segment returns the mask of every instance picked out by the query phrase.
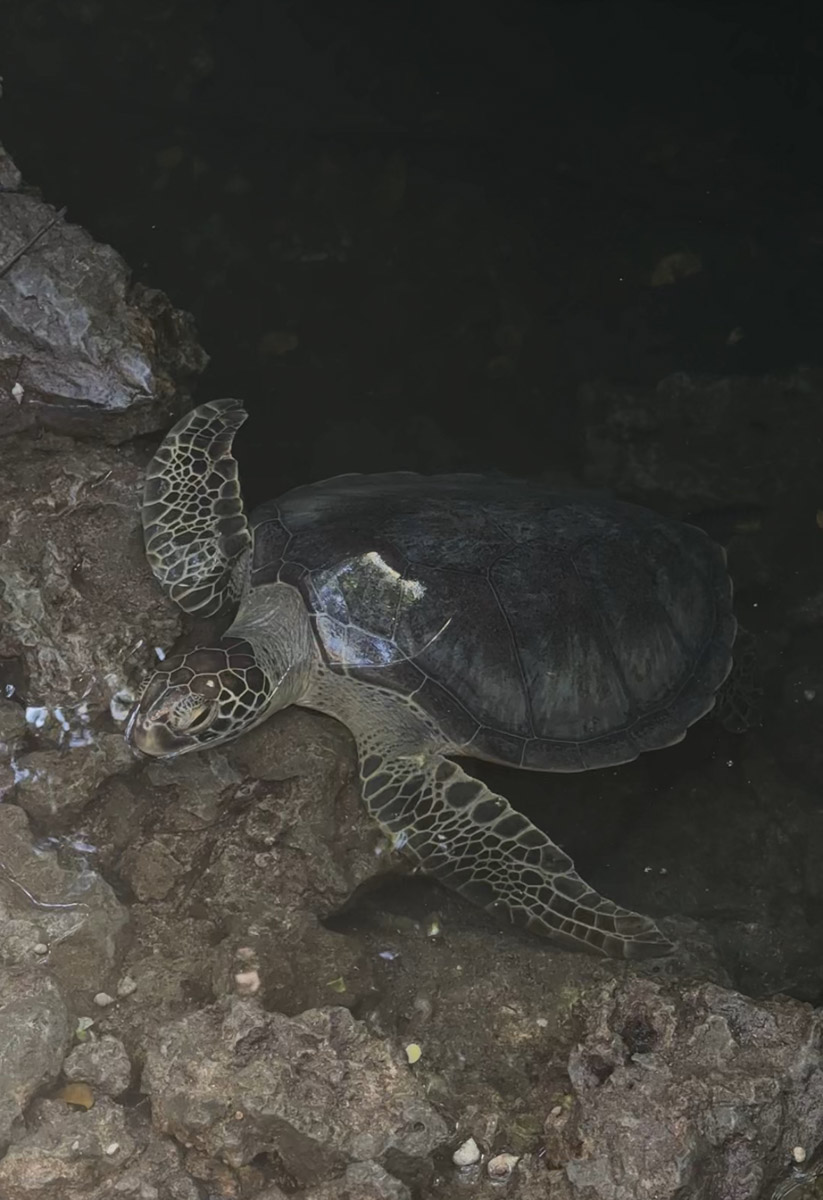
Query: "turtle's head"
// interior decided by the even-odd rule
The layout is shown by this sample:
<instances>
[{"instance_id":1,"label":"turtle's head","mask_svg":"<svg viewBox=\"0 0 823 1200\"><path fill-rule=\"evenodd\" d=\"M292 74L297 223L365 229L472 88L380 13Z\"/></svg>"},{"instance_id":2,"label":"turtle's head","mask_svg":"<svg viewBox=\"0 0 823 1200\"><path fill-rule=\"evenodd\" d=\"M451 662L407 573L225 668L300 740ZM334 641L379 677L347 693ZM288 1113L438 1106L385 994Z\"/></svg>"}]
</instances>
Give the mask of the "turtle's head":
<instances>
[{"instance_id":1,"label":"turtle's head","mask_svg":"<svg viewBox=\"0 0 823 1200\"><path fill-rule=\"evenodd\" d=\"M214 647L198 647L189 652L170 657L148 678L132 711L126 729L126 738L140 753L154 757L172 757L232 740L259 723L276 709L284 707L293 700L285 679L262 665L250 644L240 638L225 638Z\"/></svg>"}]
</instances>

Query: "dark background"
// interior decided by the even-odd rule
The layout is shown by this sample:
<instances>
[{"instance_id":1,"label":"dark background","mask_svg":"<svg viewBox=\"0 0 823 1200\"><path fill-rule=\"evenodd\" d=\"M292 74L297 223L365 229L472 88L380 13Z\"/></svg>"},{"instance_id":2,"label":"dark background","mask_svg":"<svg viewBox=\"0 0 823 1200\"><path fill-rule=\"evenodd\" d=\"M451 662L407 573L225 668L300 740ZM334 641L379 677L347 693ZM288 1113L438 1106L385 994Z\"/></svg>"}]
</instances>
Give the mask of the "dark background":
<instances>
[{"instance_id":1,"label":"dark background","mask_svg":"<svg viewBox=\"0 0 823 1200\"><path fill-rule=\"evenodd\" d=\"M427 0L4 0L0 28L4 93L1 133L26 178L73 219L121 251L138 276L193 312L212 363L199 395L243 395L254 413L239 442L246 491L253 503L304 479L351 469L493 467L521 474L580 469L583 443L575 396L582 380L651 384L672 370L755 374L821 359L823 23L820 4L666 3ZM654 267L669 254L681 255L676 286L652 286Z\"/></svg>"}]
</instances>

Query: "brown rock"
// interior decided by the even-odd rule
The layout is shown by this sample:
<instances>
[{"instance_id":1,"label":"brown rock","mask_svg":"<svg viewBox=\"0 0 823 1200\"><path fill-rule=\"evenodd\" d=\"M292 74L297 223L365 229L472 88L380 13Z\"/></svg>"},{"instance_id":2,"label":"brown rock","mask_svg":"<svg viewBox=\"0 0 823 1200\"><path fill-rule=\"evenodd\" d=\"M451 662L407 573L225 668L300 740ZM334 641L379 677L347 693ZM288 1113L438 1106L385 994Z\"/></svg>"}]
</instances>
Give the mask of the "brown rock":
<instances>
[{"instance_id":1,"label":"brown rock","mask_svg":"<svg viewBox=\"0 0 823 1200\"><path fill-rule=\"evenodd\" d=\"M310 1010L294 1018L264 1011L255 1001L234 999L221 1006L196 1012L161 1029L149 1049L141 1086L151 1095L154 1126L205 1153L237 1166L252 1161L258 1154L274 1154L297 1183L310 1183L337 1174L350 1163L381 1157L392 1149L409 1161L425 1159L446 1139L446 1124L430 1106L398 1049L372 1035L343 1008Z\"/></svg>"}]
</instances>

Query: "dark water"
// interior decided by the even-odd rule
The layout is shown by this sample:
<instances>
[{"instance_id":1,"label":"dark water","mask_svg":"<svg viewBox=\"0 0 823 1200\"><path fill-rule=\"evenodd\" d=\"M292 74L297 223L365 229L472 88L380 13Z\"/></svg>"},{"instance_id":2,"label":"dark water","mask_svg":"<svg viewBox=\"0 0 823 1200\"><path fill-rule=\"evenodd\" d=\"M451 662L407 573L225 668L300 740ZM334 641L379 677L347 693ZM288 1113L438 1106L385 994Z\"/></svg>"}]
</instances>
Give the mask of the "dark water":
<instances>
[{"instance_id":1,"label":"dark water","mask_svg":"<svg viewBox=\"0 0 823 1200\"><path fill-rule=\"evenodd\" d=\"M488 2L349 3L192 0L62 0L5 0L3 136L27 176L96 236L115 245L143 278L192 311L212 360L201 394L241 394L256 418L241 437L245 482L252 502L314 474L392 466L491 466L520 473L580 466L582 453L576 394L579 382L597 377L649 384L672 370L757 373L817 360L823 314L820 115L823 92L823 45L817 5ZM700 256L704 269L669 289L648 286L655 263L673 252Z\"/></svg>"},{"instance_id":2,"label":"dark water","mask_svg":"<svg viewBox=\"0 0 823 1200\"><path fill-rule=\"evenodd\" d=\"M243 396L252 414L237 444L247 499L252 505L298 482L349 470L492 468L520 475L585 472L587 431L578 388L600 378L619 386L651 387L671 372L756 377L820 363L823 322L823 21L818 4L456 2L140 0L4 0L2 137L27 178L99 239L113 243L143 279L193 313L211 361L198 396ZM653 876L661 912L688 898L692 915L726 918L731 945L751 888L768 886L749 872L778 833L808 845L807 813L779 819L761 793L753 799L740 742L706 725L670 754L598 779L514 782L499 785L575 852L583 874L645 910L651 884L643 863L680 862L680 893ZM818 624L791 631L785 614L820 586L820 546L813 520L822 454L810 453L783 507L757 513L771 531L762 570L746 562L740 599L769 648L770 692L763 742L806 787L819 785L813 722L798 740L791 705L823 679L823 644ZM733 946L741 984L820 998L823 982L812 940L793 965ZM721 537L746 522L732 501L711 516ZM799 899L807 940L819 921L817 893ZM641 833L622 868L611 864L637 829ZM733 449L727 432L710 453L720 462ZM685 878L692 854L703 859L704 877ZM781 425L778 411L756 419Z\"/></svg>"}]
</instances>

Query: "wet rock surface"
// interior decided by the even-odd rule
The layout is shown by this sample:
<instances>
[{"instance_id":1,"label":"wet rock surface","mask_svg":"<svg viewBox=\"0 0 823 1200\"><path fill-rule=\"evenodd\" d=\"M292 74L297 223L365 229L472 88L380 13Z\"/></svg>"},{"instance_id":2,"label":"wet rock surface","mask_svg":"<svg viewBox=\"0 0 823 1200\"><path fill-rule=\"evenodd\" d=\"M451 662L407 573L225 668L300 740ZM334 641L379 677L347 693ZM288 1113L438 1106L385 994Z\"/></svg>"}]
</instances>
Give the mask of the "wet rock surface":
<instances>
[{"instance_id":1,"label":"wet rock surface","mask_svg":"<svg viewBox=\"0 0 823 1200\"><path fill-rule=\"evenodd\" d=\"M341 1177L330 1182L311 1189L304 1194L304 1200L410 1200L411 1192L403 1183L390 1175L377 1163L357 1163L349 1166ZM260 1200L278 1200L278 1198L262 1196Z\"/></svg>"},{"instance_id":2,"label":"wet rock surface","mask_svg":"<svg viewBox=\"0 0 823 1200\"><path fill-rule=\"evenodd\" d=\"M791 1163L793 1147L817 1146L823 1135L823 1062L820 1051L821 1015L783 999L759 1004L709 985L676 992L636 978L588 1008L578 1044L569 1058L572 1104L545 1123L548 1158L565 1162L565 1172L577 1195L611 1195L617 1200L630 1200L648 1189L656 1196L707 1195L743 1200L757 1197ZM647 1151L642 1162L638 1160L636 1137L641 1129Z\"/></svg>"},{"instance_id":3,"label":"wet rock surface","mask_svg":"<svg viewBox=\"0 0 823 1200\"><path fill-rule=\"evenodd\" d=\"M309 1009L293 1019L276 1012L266 1013L255 1000L231 999L225 1007L201 1011L160 1029L148 1052L141 1086L151 1095L155 1128L233 1166L243 1166L263 1154L273 1156L300 1186L328 1176L355 1162L392 1156L416 1166L447 1140L447 1124L428 1102L399 1049L373 1035L344 1008Z\"/></svg>"},{"instance_id":4,"label":"wet rock surface","mask_svg":"<svg viewBox=\"0 0 823 1200\"><path fill-rule=\"evenodd\" d=\"M132 1073L130 1060L123 1044L119 1039L111 1036L104 1036L98 1039L87 1041L75 1046L65 1060L62 1068L64 1077L69 1081L83 1082L114 1098L128 1089Z\"/></svg>"},{"instance_id":5,"label":"wet rock surface","mask_svg":"<svg viewBox=\"0 0 823 1200\"><path fill-rule=\"evenodd\" d=\"M76 1111L60 1100L39 1099L29 1109L25 1130L21 1132L0 1164L0 1192L6 1200L104 1200L114 1194L130 1200L165 1197L171 1200L202 1200L202 1192L181 1165L179 1151L169 1142L154 1138L144 1117L125 1109L104 1096L89 1111Z\"/></svg>"},{"instance_id":6,"label":"wet rock surface","mask_svg":"<svg viewBox=\"0 0 823 1200\"><path fill-rule=\"evenodd\" d=\"M112 983L128 937L129 912L118 900L109 884L90 866L84 851L70 842L44 841L33 837L25 812L8 803L0 804L0 963L32 970L35 978L40 964L47 965L74 1003L90 1003L94 995Z\"/></svg>"},{"instance_id":7,"label":"wet rock surface","mask_svg":"<svg viewBox=\"0 0 823 1200\"><path fill-rule=\"evenodd\" d=\"M66 1002L56 980L46 971L30 971L23 968L0 968L0 1154L4 1151L23 1112L38 1089L56 1080L70 1037L70 1017Z\"/></svg>"},{"instance_id":8,"label":"wet rock surface","mask_svg":"<svg viewBox=\"0 0 823 1200\"><path fill-rule=\"evenodd\" d=\"M178 617L164 602L145 568L139 521L139 498L146 455L46 434L36 439L25 435L0 438L0 470L4 483L0 496L0 670L7 695L25 700L33 732L56 743L84 743L111 713L112 699L150 663L153 645L168 645L179 629Z\"/></svg>"},{"instance_id":9,"label":"wet rock surface","mask_svg":"<svg viewBox=\"0 0 823 1200\"><path fill-rule=\"evenodd\" d=\"M230 751L188 756L173 764L151 764L132 782L117 777L104 786L88 828L102 868L128 888L134 937L122 966L136 984L122 1019L159 1022L185 1010L188 999L263 994L267 1005L291 1014L321 1004L357 1005L373 991L373 966L357 943L322 924L358 890L396 863L380 831L363 814L349 735L332 720L295 710L256 730Z\"/></svg>"},{"instance_id":10,"label":"wet rock surface","mask_svg":"<svg viewBox=\"0 0 823 1200\"><path fill-rule=\"evenodd\" d=\"M22 187L13 166L0 147L3 170L0 231L0 432L5 435L36 427L104 437L117 442L161 427L185 409L193 385L207 359L196 340L191 316L175 309L162 292L131 284L129 269L114 248L95 242L89 234Z\"/></svg>"}]
</instances>

